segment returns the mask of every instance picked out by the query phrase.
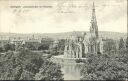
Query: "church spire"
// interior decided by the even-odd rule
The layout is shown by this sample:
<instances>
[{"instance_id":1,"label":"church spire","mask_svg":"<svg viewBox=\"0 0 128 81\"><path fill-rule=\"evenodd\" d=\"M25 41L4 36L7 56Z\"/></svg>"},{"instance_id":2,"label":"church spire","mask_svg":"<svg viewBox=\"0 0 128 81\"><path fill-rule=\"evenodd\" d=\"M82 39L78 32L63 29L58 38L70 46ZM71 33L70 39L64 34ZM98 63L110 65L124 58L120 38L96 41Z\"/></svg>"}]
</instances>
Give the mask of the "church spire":
<instances>
[{"instance_id":1,"label":"church spire","mask_svg":"<svg viewBox=\"0 0 128 81\"><path fill-rule=\"evenodd\" d=\"M96 38L98 38L98 29L96 17L95 12L95 6L93 1L92 11L92 15L91 22L90 33L94 35L95 35Z\"/></svg>"},{"instance_id":2,"label":"church spire","mask_svg":"<svg viewBox=\"0 0 128 81\"><path fill-rule=\"evenodd\" d=\"M95 6L93 1L93 9L95 9Z\"/></svg>"}]
</instances>

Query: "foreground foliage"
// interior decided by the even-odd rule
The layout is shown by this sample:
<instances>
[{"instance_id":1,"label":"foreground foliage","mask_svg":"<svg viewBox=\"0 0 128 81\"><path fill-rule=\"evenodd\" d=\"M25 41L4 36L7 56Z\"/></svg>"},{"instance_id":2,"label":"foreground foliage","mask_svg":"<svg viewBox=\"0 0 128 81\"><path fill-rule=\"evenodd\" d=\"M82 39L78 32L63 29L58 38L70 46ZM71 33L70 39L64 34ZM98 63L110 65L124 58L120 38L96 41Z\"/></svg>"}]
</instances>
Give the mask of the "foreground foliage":
<instances>
[{"instance_id":1,"label":"foreground foliage","mask_svg":"<svg viewBox=\"0 0 128 81\"><path fill-rule=\"evenodd\" d=\"M63 76L60 69L60 66L59 66L54 63L47 60L43 58L41 57L43 56L34 53L28 50L22 49L18 52L9 52L5 54L0 56L0 80L60 80L64 79L62 78Z\"/></svg>"},{"instance_id":2,"label":"foreground foliage","mask_svg":"<svg viewBox=\"0 0 128 81\"><path fill-rule=\"evenodd\" d=\"M80 79L85 80L124 80L128 79L128 55L127 56L128 51L124 50L120 50L119 52L118 50L118 54L88 54L87 57L88 58L84 65L82 70L81 71L82 78Z\"/></svg>"}]
</instances>

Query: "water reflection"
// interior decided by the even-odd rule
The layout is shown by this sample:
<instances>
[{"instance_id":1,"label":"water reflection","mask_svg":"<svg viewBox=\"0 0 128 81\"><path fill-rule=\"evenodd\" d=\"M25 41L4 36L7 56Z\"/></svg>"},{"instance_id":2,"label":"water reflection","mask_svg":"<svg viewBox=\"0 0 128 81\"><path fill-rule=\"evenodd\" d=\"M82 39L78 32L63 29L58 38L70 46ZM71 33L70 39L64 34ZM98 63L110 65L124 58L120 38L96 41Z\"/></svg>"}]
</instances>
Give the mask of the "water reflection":
<instances>
[{"instance_id":1,"label":"water reflection","mask_svg":"<svg viewBox=\"0 0 128 81\"><path fill-rule=\"evenodd\" d=\"M64 80L80 80L80 71L82 67L83 64L80 64L76 63L78 64L74 63L70 64L72 63L68 64L70 63L66 64L60 64L62 68L61 69L64 75Z\"/></svg>"},{"instance_id":2,"label":"water reflection","mask_svg":"<svg viewBox=\"0 0 128 81\"><path fill-rule=\"evenodd\" d=\"M55 63L59 64L60 66L61 64L61 69L64 75L64 80L80 80L81 74L80 76L80 71L83 65L83 63L76 63L75 59L68 59L63 57L63 55L58 55L60 56L55 56L50 59L52 61Z\"/></svg>"}]
</instances>

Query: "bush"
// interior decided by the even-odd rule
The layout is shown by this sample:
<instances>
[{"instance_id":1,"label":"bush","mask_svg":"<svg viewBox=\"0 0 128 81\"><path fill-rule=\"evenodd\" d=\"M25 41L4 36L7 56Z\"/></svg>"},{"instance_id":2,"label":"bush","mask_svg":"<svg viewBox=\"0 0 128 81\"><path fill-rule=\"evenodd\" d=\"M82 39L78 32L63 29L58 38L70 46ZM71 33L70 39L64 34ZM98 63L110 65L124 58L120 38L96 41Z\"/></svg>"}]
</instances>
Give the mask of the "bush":
<instances>
[{"instance_id":1,"label":"bush","mask_svg":"<svg viewBox=\"0 0 128 81\"><path fill-rule=\"evenodd\" d=\"M48 59L42 58L42 56L38 54L34 54L36 53L30 51L30 50L21 49L20 51L16 53L10 52L6 53L3 60L1 60L0 73L1 73L0 76L0 80L37 80L35 79L42 80L48 79L51 80L60 80L64 79L62 77L62 73L60 69L61 67L54 63L47 60ZM37 78L38 77L40 78ZM44 77L46 78L43 78Z\"/></svg>"},{"instance_id":2,"label":"bush","mask_svg":"<svg viewBox=\"0 0 128 81\"><path fill-rule=\"evenodd\" d=\"M100 54L102 55L95 54L91 54L87 56L87 63L86 61L81 71L82 78L80 79L85 80L126 80L126 78L128 78L127 74L128 70L127 67L128 69L128 57L127 52L122 52L124 53L120 53L116 55L117 54L110 55L112 54Z\"/></svg>"}]
</instances>

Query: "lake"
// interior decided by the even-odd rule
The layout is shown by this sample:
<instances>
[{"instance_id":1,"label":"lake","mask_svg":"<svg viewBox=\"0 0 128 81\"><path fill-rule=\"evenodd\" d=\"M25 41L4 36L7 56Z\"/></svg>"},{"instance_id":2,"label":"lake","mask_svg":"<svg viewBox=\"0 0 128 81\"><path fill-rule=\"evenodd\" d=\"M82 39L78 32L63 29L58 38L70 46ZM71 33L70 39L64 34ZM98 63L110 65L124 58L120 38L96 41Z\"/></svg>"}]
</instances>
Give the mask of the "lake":
<instances>
[{"instance_id":1,"label":"lake","mask_svg":"<svg viewBox=\"0 0 128 81\"><path fill-rule=\"evenodd\" d=\"M66 64L61 64L61 69L64 75L64 80L80 80L81 74L80 76L80 71L82 67L83 64L77 64L71 63L73 64L68 63Z\"/></svg>"},{"instance_id":2,"label":"lake","mask_svg":"<svg viewBox=\"0 0 128 81\"><path fill-rule=\"evenodd\" d=\"M75 59L76 60L75 58L64 58L63 55L58 55L60 56L53 56L51 59L52 61L60 65L61 65L61 71L63 72L64 76L64 80L80 80L81 74L80 76L80 71L82 67L83 63L76 63ZM85 59L84 57L83 59Z\"/></svg>"}]
</instances>

